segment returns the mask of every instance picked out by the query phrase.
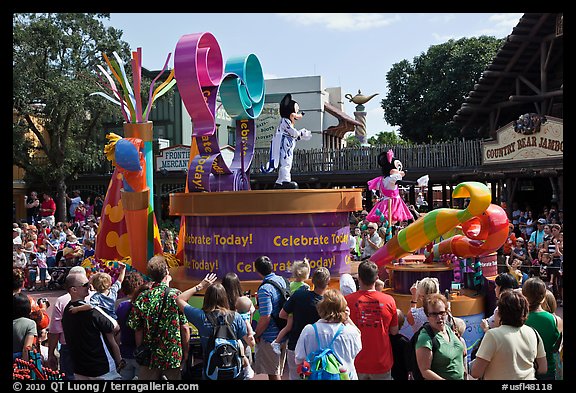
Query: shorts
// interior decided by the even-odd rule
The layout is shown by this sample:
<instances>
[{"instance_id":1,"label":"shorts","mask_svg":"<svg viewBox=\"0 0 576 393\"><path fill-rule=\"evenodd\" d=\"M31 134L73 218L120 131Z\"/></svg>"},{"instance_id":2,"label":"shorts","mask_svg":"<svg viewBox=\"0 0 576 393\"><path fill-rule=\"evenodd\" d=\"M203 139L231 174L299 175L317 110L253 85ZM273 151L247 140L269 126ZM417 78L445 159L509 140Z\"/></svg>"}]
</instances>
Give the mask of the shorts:
<instances>
[{"instance_id":1,"label":"shorts","mask_svg":"<svg viewBox=\"0 0 576 393\"><path fill-rule=\"evenodd\" d=\"M281 376L284 371L284 367L286 360L286 342L281 344L281 351L280 355L276 354L272 348L271 343L268 342L262 339L259 343L256 344L255 351L255 358L253 367L255 374L279 375Z\"/></svg>"},{"instance_id":2,"label":"shorts","mask_svg":"<svg viewBox=\"0 0 576 393\"><path fill-rule=\"evenodd\" d=\"M48 267L55 267L56 265L56 257L54 256L49 256L51 257L47 257L46 262Z\"/></svg>"},{"instance_id":3,"label":"shorts","mask_svg":"<svg viewBox=\"0 0 576 393\"><path fill-rule=\"evenodd\" d=\"M45 281L47 276L47 268L39 268L39 273L40 279L41 281Z\"/></svg>"}]
</instances>

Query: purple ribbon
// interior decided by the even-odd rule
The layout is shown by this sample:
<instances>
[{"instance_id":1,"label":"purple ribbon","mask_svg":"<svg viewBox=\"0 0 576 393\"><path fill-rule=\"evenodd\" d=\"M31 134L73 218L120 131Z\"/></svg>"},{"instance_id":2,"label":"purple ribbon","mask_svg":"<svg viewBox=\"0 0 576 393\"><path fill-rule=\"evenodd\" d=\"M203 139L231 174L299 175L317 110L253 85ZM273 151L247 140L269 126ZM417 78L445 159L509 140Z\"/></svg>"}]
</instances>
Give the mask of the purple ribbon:
<instances>
[{"instance_id":1,"label":"purple ribbon","mask_svg":"<svg viewBox=\"0 0 576 393\"><path fill-rule=\"evenodd\" d=\"M211 33L196 33L182 36L176 46L174 62L174 68L180 94L193 123L192 135L199 149L199 154L192 159L188 172L187 181L189 191L226 191L249 190L250 186L248 171L254 155L255 139L255 125L253 119L236 119L236 147L233 160L229 169L223 160L215 134L216 128L215 118L216 108L216 99L223 76L223 64L221 51L218 42ZM259 61L253 54L245 57L246 67L260 67ZM226 79L236 78L242 83L246 83L238 73L227 73ZM239 62L236 57L235 64Z\"/></svg>"}]
</instances>

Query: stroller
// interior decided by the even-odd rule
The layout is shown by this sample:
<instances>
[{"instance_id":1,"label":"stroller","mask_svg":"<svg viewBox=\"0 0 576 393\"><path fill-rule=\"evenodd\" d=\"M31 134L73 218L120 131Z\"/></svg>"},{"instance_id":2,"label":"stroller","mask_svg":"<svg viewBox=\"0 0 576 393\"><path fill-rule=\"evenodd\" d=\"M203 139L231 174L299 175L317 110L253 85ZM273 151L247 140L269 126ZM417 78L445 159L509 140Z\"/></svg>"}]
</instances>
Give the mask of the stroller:
<instances>
[{"instance_id":1,"label":"stroller","mask_svg":"<svg viewBox=\"0 0 576 393\"><path fill-rule=\"evenodd\" d=\"M56 267L49 271L51 278L48 284L48 289L51 290L64 289L64 284L70 268L64 267Z\"/></svg>"}]
</instances>

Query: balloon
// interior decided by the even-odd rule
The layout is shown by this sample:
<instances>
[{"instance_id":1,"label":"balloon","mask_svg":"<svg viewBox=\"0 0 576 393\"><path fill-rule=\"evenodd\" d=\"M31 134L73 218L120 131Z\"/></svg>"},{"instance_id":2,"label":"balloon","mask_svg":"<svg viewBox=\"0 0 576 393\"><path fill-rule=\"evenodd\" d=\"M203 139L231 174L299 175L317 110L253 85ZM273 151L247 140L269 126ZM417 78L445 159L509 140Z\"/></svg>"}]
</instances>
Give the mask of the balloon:
<instances>
[{"instance_id":1,"label":"balloon","mask_svg":"<svg viewBox=\"0 0 576 393\"><path fill-rule=\"evenodd\" d=\"M491 191L485 184L478 182L464 182L457 185L452 194L452 198L470 198L470 202L465 210L444 208L436 209L430 212L402 230L369 258L379 266L385 265L396 259L400 258L417 250L429 243L452 228L473 218L485 214L491 203ZM490 247L499 248L505 240L501 244L495 245L499 240L500 228L503 224L501 220L506 220L505 224L507 227L507 216L497 220L494 235L487 242L477 239L472 244L490 243ZM482 252L487 251L482 247ZM480 232L483 236L486 232Z\"/></svg>"}]
</instances>

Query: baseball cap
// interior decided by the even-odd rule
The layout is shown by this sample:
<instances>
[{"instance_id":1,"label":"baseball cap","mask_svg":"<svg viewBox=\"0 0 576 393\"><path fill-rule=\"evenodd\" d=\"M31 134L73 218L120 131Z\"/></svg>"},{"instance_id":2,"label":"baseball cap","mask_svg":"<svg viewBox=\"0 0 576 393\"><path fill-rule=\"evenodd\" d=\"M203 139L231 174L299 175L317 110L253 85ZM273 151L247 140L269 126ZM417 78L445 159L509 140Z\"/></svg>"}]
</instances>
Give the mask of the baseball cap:
<instances>
[{"instance_id":1,"label":"baseball cap","mask_svg":"<svg viewBox=\"0 0 576 393\"><path fill-rule=\"evenodd\" d=\"M375 223L369 223L367 227L369 228L378 229L378 225Z\"/></svg>"},{"instance_id":2,"label":"baseball cap","mask_svg":"<svg viewBox=\"0 0 576 393\"><path fill-rule=\"evenodd\" d=\"M16 233L21 234L21 229L19 228L13 228L13 232L18 232Z\"/></svg>"},{"instance_id":3,"label":"baseball cap","mask_svg":"<svg viewBox=\"0 0 576 393\"><path fill-rule=\"evenodd\" d=\"M539 218L541 219L538 219L537 223L540 224L546 224L546 220L543 218Z\"/></svg>"}]
</instances>

